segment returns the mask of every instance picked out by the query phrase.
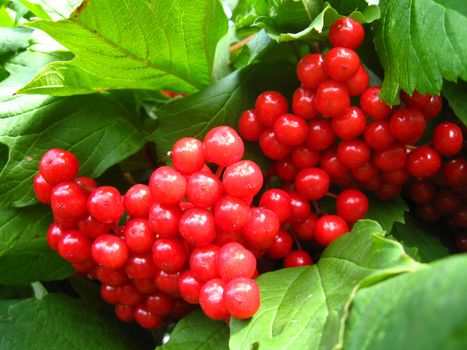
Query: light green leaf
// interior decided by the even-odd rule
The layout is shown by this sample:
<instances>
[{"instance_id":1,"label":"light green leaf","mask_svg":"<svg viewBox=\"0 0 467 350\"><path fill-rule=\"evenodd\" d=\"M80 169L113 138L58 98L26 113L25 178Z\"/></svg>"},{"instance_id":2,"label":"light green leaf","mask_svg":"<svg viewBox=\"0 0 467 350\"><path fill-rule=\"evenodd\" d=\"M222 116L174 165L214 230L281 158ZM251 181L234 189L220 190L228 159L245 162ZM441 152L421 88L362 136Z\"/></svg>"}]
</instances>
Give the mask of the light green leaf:
<instances>
[{"instance_id":1,"label":"light green leaf","mask_svg":"<svg viewBox=\"0 0 467 350\"><path fill-rule=\"evenodd\" d=\"M59 0L61 1L53 0L19 0L22 4L28 8L34 15L43 19L50 20L58 20L67 18L84 0ZM89 0L85 0L86 3Z\"/></svg>"},{"instance_id":2,"label":"light green leaf","mask_svg":"<svg viewBox=\"0 0 467 350\"><path fill-rule=\"evenodd\" d=\"M400 88L410 94L415 90L422 93L440 94L443 84L443 78L454 82L459 78L467 80L467 16L467 8L464 1L438 0L414 1L410 0L381 0L380 5L382 14L380 22L376 24L375 42L378 53L385 72L385 77L382 87L382 96L389 104L396 104L399 100L398 95Z\"/></svg>"},{"instance_id":3,"label":"light green leaf","mask_svg":"<svg viewBox=\"0 0 467 350\"><path fill-rule=\"evenodd\" d=\"M400 244L384 237L382 228L374 221L364 220L358 222L350 233L340 237L324 251L318 263L314 266L280 270L260 276L258 280L261 291L261 307L251 320L231 320L230 350L265 349L272 350L299 349L330 349L339 348L343 340L344 328L349 306L357 290L362 286L373 284L399 273L419 268L418 264L407 255Z\"/></svg>"},{"instance_id":4,"label":"light green leaf","mask_svg":"<svg viewBox=\"0 0 467 350\"><path fill-rule=\"evenodd\" d=\"M456 116L465 124L463 125L467 125L467 103L466 105L467 97L467 83L463 81L460 81L456 84L449 82L444 81L443 94L448 101L449 105L456 114Z\"/></svg>"},{"instance_id":5,"label":"light green leaf","mask_svg":"<svg viewBox=\"0 0 467 350\"><path fill-rule=\"evenodd\" d=\"M159 350L201 349L206 350L228 350L229 329L224 321L215 321L206 317L202 311L195 311L178 322L171 334L168 342L162 346L155 348Z\"/></svg>"},{"instance_id":6,"label":"light green leaf","mask_svg":"<svg viewBox=\"0 0 467 350\"><path fill-rule=\"evenodd\" d=\"M68 19L57 22L39 21L29 24L46 32L76 55L74 59L68 62L55 62L45 67L31 82L21 89L19 93L59 95L85 94L112 89L165 89L182 92L194 92L210 84L213 63L217 42L227 32L227 20L220 3L214 0L155 0L128 2L128 0L97 0L84 2Z\"/></svg>"},{"instance_id":7,"label":"light green leaf","mask_svg":"<svg viewBox=\"0 0 467 350\"><path fill-rule=\"evenodd\" d=\"M398 276L371 287L360 290L357 294L352 305L346 331L344 349L349 350L389 350L400 349L423 350L452 350L465 349L467 345L467 310L464 306L467 301L467 255L461 255L438 261L418 271Z\"/></svg>"}]
</instances>

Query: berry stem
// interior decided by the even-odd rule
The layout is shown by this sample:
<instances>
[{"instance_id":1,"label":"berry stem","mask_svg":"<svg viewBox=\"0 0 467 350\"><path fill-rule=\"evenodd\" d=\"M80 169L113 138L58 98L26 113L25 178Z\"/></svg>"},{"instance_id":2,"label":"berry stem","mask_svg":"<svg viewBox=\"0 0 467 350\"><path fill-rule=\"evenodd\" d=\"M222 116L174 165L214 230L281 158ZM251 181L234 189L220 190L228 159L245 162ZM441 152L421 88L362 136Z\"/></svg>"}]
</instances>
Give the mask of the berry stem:
<instances>
[{"instance_id":1,"label":"berry stem","mask_svg":"<svg viewBox=\"0 0 467 350\"><path fill-rule=\"evenodd\" d=\"M220 179L221 176L223 171L224 171L225 167L223 166L219 166L217 170L215 175Z\"/></svg>"},{"instance_id":2,"label":"berry stem","mask_svg":"<svg viewBox=\"0 0 467 350\"><path fill-rule=\"evenodd\" d=\"M328 214L320 209L317 201L312 201L313 206L316 213L316 214L321 215L328 215Z\"/></svg>"},{"instance_id":3,"label":"berry stem","mask_svg":"<svg viewBox=\"0 0 467 350\"><path fill-rule=\"evenodd\" d=\"M337 195L333 193L329 192L325 195L327 196L335 199L337 198Z\"/></svg>"},{"instance_id":4,"label":"berry stem","mask_svg":"<svg viewBox=\"0 0 467 350\"><path fill-rule=\"evenodd\" d=\"M302 248L301 244L299 240L295 234L295 233L291 227L291 226L287 224L285 228L285 230L289 232L291 235L293 239L296 246L297 246L298 250L302 250Z\"/></svg>"},{"instance_id":5,"label":"berry stem","mask_svg":"<svg viewBox=\"0 0 467 350\"><path fill-rule=\"evenodd\" d=\"M253 34L231 46L229 49L230 52L233 52L241 48L249 42L254 38L256 34Z\"/></svg>"}]
</instances>

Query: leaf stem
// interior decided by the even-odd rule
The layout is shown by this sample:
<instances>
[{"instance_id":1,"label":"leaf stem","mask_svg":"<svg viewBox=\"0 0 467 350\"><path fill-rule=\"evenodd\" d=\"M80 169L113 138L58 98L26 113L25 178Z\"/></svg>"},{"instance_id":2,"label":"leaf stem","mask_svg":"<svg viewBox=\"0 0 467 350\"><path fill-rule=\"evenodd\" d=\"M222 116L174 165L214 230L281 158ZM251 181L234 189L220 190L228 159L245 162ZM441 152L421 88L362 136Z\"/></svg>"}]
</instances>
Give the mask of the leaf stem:
<instances>
[{"instance_id":1,"label":"leaf stem","mask_svg":"<svg viewBox=\"0 0 467 350\"><path fill-rule=\"evenodd\" d=\"M231 46L230 45L229 51L232 52L233 52L243 47L244 46L253 39L256 35L257 34L252 34L246 38Z\"/></svg>"}]
</instances>

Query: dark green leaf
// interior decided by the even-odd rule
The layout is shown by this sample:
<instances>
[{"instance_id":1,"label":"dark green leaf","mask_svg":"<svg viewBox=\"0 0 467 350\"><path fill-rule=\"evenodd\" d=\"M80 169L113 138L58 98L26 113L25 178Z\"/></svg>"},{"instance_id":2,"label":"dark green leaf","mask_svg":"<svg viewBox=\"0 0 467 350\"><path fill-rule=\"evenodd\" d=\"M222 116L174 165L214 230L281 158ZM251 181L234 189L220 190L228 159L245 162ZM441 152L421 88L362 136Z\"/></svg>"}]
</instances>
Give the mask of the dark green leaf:
<instances>
[{"instance_id":1,"label":"dark green leaf","mask_svg":"<svg viewBox=\"0 0 467 350\"><path fill-rule=\"evenodd\" d=\"M395 104L399 101L398 96L400 88L410 94L415 90L423 93L440 94L444 78L451 81L455 81L459 78L467 80L467 17L467 8L464 1L438 0L413 1L409 0L381 0L380 4L382 15L381 21L376 25L375 40L376 47L385 71L385 77L382 87L382 97L391 104Z\"/></svg>"},{"instance_id":2,"label":"dark green leaf","mask_svg":"<svg viewBox=\"0 0 467 350\"><path fill-rule=\"evenodd\" d=\"M231 329L230 350L262 349L331 349L342 344L345 320L347 316L348 308L359 286L373 284L398 273L419 268L419 265L406 254L399 243L384 237L382 228L375 221L365 220L357 222L351 233L341 236L324 251L318 263L314 266L280 270L262 275L258 279L261 291L261 307L251 320L231 320Z\"/></svg>"},{"instance_id":3,"label":"dark green leaf","mask_svg":"<svg viewBox=\"0 0 467 350\"><path fill-rule=\"evenodd\" d=\"M217 42L227 32L227 20L219 1L201 0L188 1L180 0L161 0L137 1L130 4L125 0L96 0L85 1L72 15L69 19L57 22L37 21L30 25L45 31L75 54L76 58L68 62L57 62L47 66L27 85L21 91L21 93L59 95L85 94L112 89L166 89L183 92L192 92L209 85Z\"/></svg>"},{"instance_id":4,"label":"dark green leaf","mask_svg":"<svg viewBox=\"0 0 467 350\"><path fill-rule=\"evenodd\" d=\"M192 349L215 350L225 350L229 349L228 344L229 334L229 330L224 321L215 321L208 318L200 311L195 311L178 322L171 334L168 342L162 346L156 348L159 350L169 350Z\"/></svg>"},{"instance_id":5,"label":"dark green leaf","mask_svg":"<svg viewBox=\"0 0 467 350\"><path fill-rule=\"evenodd\" d=\"M441 260L415 272L401 275L371 287L360 290L357 294L352 305L346 331L344 349L349 350L389 350L400 349L423 350L450 350L465 349L467 345L467 310L464 306L466 302L467 280L467 255L462 255Z\"/></svg>"},{"instance_id":6,"label":"dark green leaf","mask_svg":"<svg viewBox=\"0 0 467 350\"><path fill-rule=\"evenodd\" d=\"M467 97L467 83L463 81L460 81L456 84L449 82L444 81L443 94L448 101L449 105L456 114L456 116L465 124L463 125L467 125L467 103L466 105Z\"/></svg>"},{"instance_id":7,"label":"dark green leaf","mask_svg":"<svg viewBox=\"0 0 467 350\"><path fill-rule=\"evenodd\" d=\"M390 233L392 229L394 223L398 222L403 224L405 220L405 214L408 210L408 207L404 200L400 197L396 197L395 199L387 200L382 201L372 196L369 197L370 203L368 212L366 216L368 218L377 221L383 228L387 233Z\"/></svg>"},{"instance_id":8,"label":"dark green leaf","mask_svg":"<svg viewBox=\"0 0 467 350\"><path fill-rule=\"evenodd\" d=\"M341 14L344 15L348 15L355 11L356 10L363 10L368 7L368 2L365 0L327 0L329 4Z\"/></svg>"}]
</instances>

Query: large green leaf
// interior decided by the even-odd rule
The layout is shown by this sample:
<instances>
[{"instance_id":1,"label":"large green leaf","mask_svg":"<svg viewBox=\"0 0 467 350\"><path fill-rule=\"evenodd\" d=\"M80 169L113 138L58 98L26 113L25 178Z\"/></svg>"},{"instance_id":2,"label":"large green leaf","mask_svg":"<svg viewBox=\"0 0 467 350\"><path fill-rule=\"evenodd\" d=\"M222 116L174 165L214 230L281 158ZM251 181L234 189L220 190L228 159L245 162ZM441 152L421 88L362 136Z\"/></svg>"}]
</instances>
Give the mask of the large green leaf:
<instances>
[{"instance_id":1,"label":"large green leaf","mask_svg":"<svg viewBox=\"0 0 467 350\"><path fill-rule=\"evenodd\" d=\"M406 254L400 244L384 237L383 230L376 222L369 220L362 220L355 225L352 232L339 238L324 251L318 263L314 266L280 270L262 275L258 280L261 291L261 307L251 320L232 320L230 346L231 350L262 349L332 349L341 345L348 308L357 290L363 285L370 285L398 273L417 269L419 265Z\"/></svg>"},{"instance_id":2,"label":"large green leaf","mask_svg":"<svg viewBox=\"0 0 467 350\"><path fill-rule=\"evenodd\" d=\"M370 288L363 289L358 292L352 305L346 331L344 349L349 350L388 350L399 349L422 350L455 350L467 348L467 309L465 305L467 301L467 255L462 255L441 260L419 271L395 277Z\"/></svg>"},{"instance_id":3,"label":"large green leaf","mask_svg":"<svg viewBox=\"0 0 467 350\"><path fill-rule=\"evenodd\" d=\"M404 223L405 221L405 214L409 209L407 205L403 199L399 196L393 199L389 200L380 200L372 196L368 198L370 202L366 217L373 220L377 221L383 228L387 233L391 232L395 222Z\"/></svg>"},{"instance_id":4,"label":"large green leaf","mask_svg":"<svg viewBox=\"0 0 467 350\"><path fill-rule=\"evenodd\" d=\"M20 90L21 93L59 95L83 94L112 89L166 89L184 92L192 92L209 85L217 41L227 32L227 19L218 0L153 0L143 1L113 0L96 0L84 2L68 19L57 22L39 21L30 24L46 32L74 53L76 57L68 62L56 62L45 67L30 83Z\"/></svg>"},{"instance_id":5,"label":"large green leaf","mask_svg":"<svg viewBox=\"0 0 467 350\"><path fill-rule=\"evenodd\" d=\"M467 83L463 81L460 81L456 84L449 82L445 82L443 89L443 94L448 101L449 105L456 114L457 117L467 126L467 103L466 105L467 97Z\"/></svg>"},{"instance_id":6,"label":"large green leaf","mask_svg":"<svg viewBox=\"0 0 467 350\"><path fill-rule=\"evenodd\" d=\"M177 323L177 325L171 333L169 341L162 346L155 348L159 350L200 349L207 350L225 350L229 349L228 344L229 334L229 330L225 322L221 321L215 321L208 318L204 315L202 311L195 311Z\"/></svg>"},{"instance_id":7,"label":"large green leaf","mask_svg":"<svg viewBox=\"0 0 467 350\"><path fill-rule=\"evenodd\" d=\"M50 294L39 300L28 299L10 306L7 315L0 317L0 348L13 350L32 349L67 349L71 350L92 349L113 350L122 349L145 349L141 343L140 338L131 335L114 319L107 316L80 300L57 294Z\"/></svg>"},{"instance_id":8,"label":"large green leaf","mask_svg":"<svg viewBox=\"0 0 467 350\"><path fill-rule=\"evenodd\" d=\"M84 0L59 0L61 1L53 0L19 0L22 4L28 8L34 15L43 19L50 20L57 20L67 18Z\"/></svg>"},{"instance_id":9,"label":"large green leaf","mask_svg":"<svg viewBox=\"0 0 467 350\"><path fill-rule=\"evenodd\" d=\"M157 113L158 126L151 138L157 145L158 155L164 157L176 141L182 137L189 136L201 138L212 128L219 125L235 125L241 113L245 110L254 107L254 101L261 92L271 89L277 89L289 95L297 85L293 67L289 64L273 64L253 65L231 74L217 83L198 93L172 102L161 108Z\"/></svg>"},{"instance_id":10,"label":"large green leaf","mask_svg":"<svg viewBox=\"0 0 467 350\"><path fill-rule=\"evenodd\" d=\"M410 93L416 90L423 93L440 94L444 79L455 81L459 77L467 81L467 18L467 8L464 1L438 0L425 0L421 1L405 0L381 0L380 5L382 13L381 20L376 26L375 42L378 53L385 71L385 77L382 87L382 97L391 104L397 104L399 90L402 89Z\"/></svg>"}]
</instances>

